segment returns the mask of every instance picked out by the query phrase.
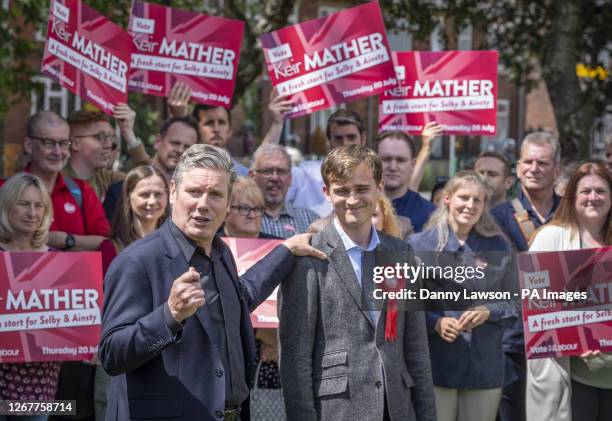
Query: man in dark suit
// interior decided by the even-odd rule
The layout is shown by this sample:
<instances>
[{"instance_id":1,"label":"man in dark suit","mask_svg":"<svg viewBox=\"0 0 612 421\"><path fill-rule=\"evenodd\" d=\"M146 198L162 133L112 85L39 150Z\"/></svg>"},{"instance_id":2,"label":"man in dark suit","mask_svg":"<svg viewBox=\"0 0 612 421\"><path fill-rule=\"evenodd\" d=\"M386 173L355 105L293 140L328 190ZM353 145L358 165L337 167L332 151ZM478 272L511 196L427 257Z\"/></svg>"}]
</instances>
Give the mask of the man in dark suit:
<instances>
[{"instance_id":1,"label":"man in dark suit","mask_svg":"<svg viewBox=\"0 0 612 421\"><path fill-rule=\"evenodd\" d=\"M330 260L318 261L308 258L298 258L292 274L281 286L280 312L281 378L288 421L340 420L435 421L435 407L424 315L422 311L397 311L395 322L387 319L386 302L382 303L381 312L366 304L372 299L365 293L372 274L363 251L402 251L411 260L409 244L373 229L372 219L378 198L382 193L382 167L380 159L372 150L360 145L337 147L326 158L322 167L325 192L334 207L335 219L313 238L312 245L328 255Z\"/></svg>"},{"instance_id":2,"label":"man in dark suit","mask_svg":"<svg viewBox=\"0 0 612 421\"><path fill-rule=\"evenodd\" d=\"M197 144L188 149L179 160L170 186L171 218L160 229L125 249L112 263L105 280L105 298L99 356L105 370L112 376L106 420L158 419L219 421L248 420L248 385L255 356L250 311L266 299L293 266L292 252L304 252L307 247L294 237L272 251L268 256L239 279L231 252L215 234L228 212L231 188L235 175L229 154L219 147Z\"/></svg>"}]
</instances>

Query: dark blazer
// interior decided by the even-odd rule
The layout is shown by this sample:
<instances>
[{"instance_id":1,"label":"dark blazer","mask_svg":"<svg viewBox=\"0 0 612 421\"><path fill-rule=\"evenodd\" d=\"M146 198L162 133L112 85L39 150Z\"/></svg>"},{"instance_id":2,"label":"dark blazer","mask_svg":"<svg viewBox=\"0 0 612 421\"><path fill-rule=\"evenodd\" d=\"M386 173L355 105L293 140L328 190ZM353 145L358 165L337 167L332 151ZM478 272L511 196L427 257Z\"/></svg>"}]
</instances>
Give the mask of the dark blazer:
<instances>
[{"instance_id":1,"label":"dark blazer","mask_svg":"<svg viewBox=\"0 0 612 421\"><path fill-rule=\"evenodd\" d=\"M502 387L504 380L504 356L502 344L503 329L511 325L518 316L518 301L513 299L508 301L490 302L483 304L490 310L490 317L486 322L468 332L462 332L453 343L445 342L435 330L436 322L442 317L459 317L467 309L446 311L426 311L426 320L434 385L454 389L490 389ZM444 256L457 255L461 265L472 266L477 259L487 263L482 281L466 281L461 284L464 288L475 291L506 291L518 294L518 278L510 244L502 235L485 237L472 230L465 244L461 246L453 231L449 228L449 237L444 250ZM417 255L427 265L435 265L432 259L437 253L433 252L436 248L439 233L435 227L411 236L410 241ZM454 290L457 285L454 281L440 280L441 285Z\"/></svg>"},{"instance_id":2,"label":"dark blazer","mask_svg":"<svg viewBox=\"0 0 612 421\"><path fill-rule=\"evenodd\" d=\"M225 385L226 377L219 354L208 333L210 329L206 305L200 308L194 316L187 319L181 330L175 333L168 327L164 309L173 281L188 269L188 264L166 222L160 229L127 247L113 262L106 276L104 286L105 299L102 320L102 337L98 354L104 369L113 377L109 392L106 420L159 419L220 421L225 407ZM231 252L217 237L212 245L220 254L223 267L213 270L225 270L230 276L240 298L241 323L240 328L247 380L251 378L254 358L254 337L249 313L269 296L282 279L287 276L293 265L293 257L286 247L280 245L239 279ZM249 420L248 399L243 405L242 420Z\"/></svg>"},{"instance_id":3,"label":"dark blazer","mask_svg":"<svg viewBox=\"0 0 612 421\"><path fill-rule=\"evenodd\" d=\"M432 421L436 419L432 381L424 316L422 311L399 311L397 315L397 338L393 341L385 341L386 310L381 312L375 325L366 309L361 306L361 290L343 243L333 224L328 224L325 229L313 237L312 245L329 256L329 260L321 261L307 257L296 259L295 269L281 287L280 311L281 379L288 421L338 420L359 421L382 419L385 400L391 421ZM410 245L400 240L379 232L380 243L376 251L403 251L410 259Z\"/></svg>"}]
</instances>

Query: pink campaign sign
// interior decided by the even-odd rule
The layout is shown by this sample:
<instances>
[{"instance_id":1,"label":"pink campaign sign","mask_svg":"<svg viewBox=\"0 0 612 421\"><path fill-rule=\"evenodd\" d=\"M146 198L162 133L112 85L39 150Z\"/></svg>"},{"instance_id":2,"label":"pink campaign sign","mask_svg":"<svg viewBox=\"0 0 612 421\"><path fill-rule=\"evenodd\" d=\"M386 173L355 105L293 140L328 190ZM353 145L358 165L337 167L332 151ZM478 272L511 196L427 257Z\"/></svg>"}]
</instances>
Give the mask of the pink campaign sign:
<instances>
[{"instance_id":1,"label":"pink campaign sign","mask_svg":"<svg viewBox=\"0 0 612 421\"><path fill-rule=\"evenodd\" d=\"M393 59L399 84L396 88L386 90L379 98L379 129L404 131L410 134L421 134L423 128L428 122L435 121L442 125L446 134L483 135L495 135L497 122L498 51L446 51L438 52L418 51L416 52L393 52Z\"/></svg>"},{"instance_id":2,"label":"pink campaign sign","mask_svg":"<svg viewBox=\"0 0 612 421\"><path fill-rule=\"evenodd\" d=\"M523 253L519 255L519 278L521 289L526 355L529 359L580 355L589 350L599 350L607 353L612 352L612 246L604 248L557 252Z\"/></svg>"},{"instance_id":3,"label":"pink campaign sign","mask_svg":"<svg viewBox=\"0 0 612 421\"><path fill-rule=\"evenodd\" d=\"M369 3L262 35L261 39L269 76L272 83L282 95L291 95L295 105L287 115L291 118L328 108L334 105L356 100L377 94L397 84L386 33L378 2Z\"/></svg>"},{"instance_id":4,"label":"pink campaign sign","mask_svg":"<svg viewBox=\"0 0 612 421\"><path fill-rule=\"evenodd\" d=\"M132 50L130 37L124 30L96 11L79 0L51 0L47 37L42 64L42 73L57 81L62 86L91 103L107 114L112 114L113 107L118 103L127 103L128 92L127 81Z\"/></svg>"},{"instance_id":5,"label":"pink campaign sign","mask_svg":"<svg viewBox=\"0 0 612 421\"><path fill-rule=\"evenodd\" d=\"M97 353L101 327L102 289L102 267L100 253L94 252L46 252L1 252L0 257L0 362L64 361L73 360L90 360Z\"/></svg>"},{"instance_id":6,"label":"pink campaign sign","mask_svg":"<svg viewBox=\"0 0 612 421\"><path fill-rule=\"evenodd\" d=\"M242 238L222 238L230 249L235 260L239 275L243 274L252 266L262 259L278 245L282 243L282 240L278 240ZM271 296L251 313L251 321L254 328L278 328L277 303L277 287L274 291Z\"/></svg>"},{"instance_id":7,"label":"pink campaign sign","mask_svg":"<svg viewBox=\"0 0 612 421\"><path fill-rule=\"evenodd\" d=\"M186 83L192 90L193 101L229 108L231 105L238 65L239 55L244 27L244 22L236 20L206 15L134 0L128 28L136 51L132 56L129 90L160 96L168 96L173 85L178 82Z\"/></svg>"}]
</instances>

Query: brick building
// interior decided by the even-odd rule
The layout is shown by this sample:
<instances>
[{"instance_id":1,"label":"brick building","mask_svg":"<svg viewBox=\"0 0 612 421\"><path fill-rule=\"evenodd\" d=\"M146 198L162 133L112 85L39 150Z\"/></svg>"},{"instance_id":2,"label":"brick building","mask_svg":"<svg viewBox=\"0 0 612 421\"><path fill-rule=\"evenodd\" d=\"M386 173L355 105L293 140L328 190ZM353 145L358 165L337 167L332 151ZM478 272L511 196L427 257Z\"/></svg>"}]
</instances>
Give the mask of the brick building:
<instances>
[{"instance_id":1,"label":"brick building","mask_svg":"<svg viewBox=\"0 0 612 421\"><path fill-rule=\"evenodd\" d=\"M425 176L426 186L433 176L449 174L449 158L456 156L458 167L468 165L481 150L497 150L512 156L515 152L517 143L527 131L542 128L556 131L555 117L544 85L528 94L509 82L504 76L504 69L500 67L500 75L498 87L498 131L495 137L476 137L456 136L454 155L449 149L450 142L447 137L434 144L431 164ZM4 148L3 159L4 176L10 175L19 169L22 142L25 135L25 123L29 115L41 109L51 109L65 116L84 105L79 99L49 79L41 76L41 89L36 91L9 110L0 126ZM258 140L270 125L270 117L266 111L271 86L265 74L255 82L260 115L248 115L246 108L239 104L232 111L232 122L234 138L230 146L231 152L238 156L244 156L245 164ZM480 44L482 34L475 34L469 26L458 33L452 33L452 21L450 25L440 24L426 41L413 40L409 32L390 30L388 34L392 49L397 51L416 50L437 50L450 49L469 50ZM336 108L333 108L287 121L283 135L283 142L296 145L306 155L321 155L326 152L325 127L327 119ZM338 0L297 1L289 23L295 23L322 16L350 7L354 2ZM378 101L377 96L343 105L355 110L365 118L369 142L374 139L377 131ZM165 113L163 102L153 96L146 99L158 110L161 121ZM259 117L261 132L253 134L248 122ZM439 35L440 30L445 30L449 44L443 47ZM38 41L44 41L39 34L31 34ZM8 7L9 2L4 0L3 7Z\"/></svg>"}]
</instances>

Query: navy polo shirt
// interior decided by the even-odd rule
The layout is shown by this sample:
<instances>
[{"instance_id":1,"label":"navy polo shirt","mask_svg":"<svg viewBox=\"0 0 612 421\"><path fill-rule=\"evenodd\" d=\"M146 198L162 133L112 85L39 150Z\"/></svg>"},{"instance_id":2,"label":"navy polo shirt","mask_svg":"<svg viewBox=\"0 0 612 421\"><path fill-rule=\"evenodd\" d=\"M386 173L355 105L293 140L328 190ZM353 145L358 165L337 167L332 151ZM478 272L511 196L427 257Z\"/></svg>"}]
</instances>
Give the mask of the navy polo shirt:
<instances>
[{"instance_id":1,"label":"navy polo shirt","mask_svg":"<svg viewBox=\"0 0 612 421\"><path fill-rule=\"evenodd\" d=\"M423 227L428 220L430 216L436 208L433 203L425 199L419 194L419 193L409 190L402 196L391 201L398 215L408 217L411 221L415 233L422 231Z\"/></svg>"}]
</instances>

